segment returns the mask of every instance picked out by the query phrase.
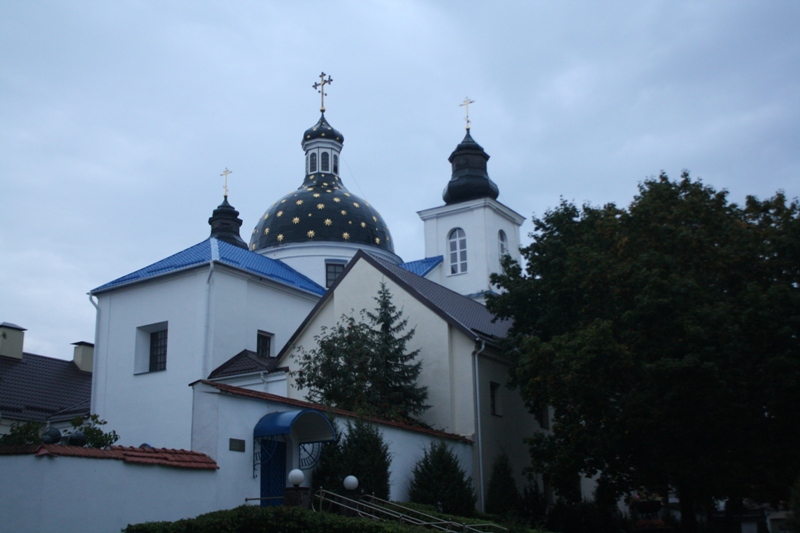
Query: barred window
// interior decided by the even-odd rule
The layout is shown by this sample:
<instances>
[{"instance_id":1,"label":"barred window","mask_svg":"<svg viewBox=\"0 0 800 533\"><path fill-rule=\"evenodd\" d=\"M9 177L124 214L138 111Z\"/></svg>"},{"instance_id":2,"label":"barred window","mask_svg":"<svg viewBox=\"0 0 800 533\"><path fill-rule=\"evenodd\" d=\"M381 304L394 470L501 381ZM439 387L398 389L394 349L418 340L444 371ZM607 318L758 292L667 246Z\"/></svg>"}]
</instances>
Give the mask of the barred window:
<instances>
[{"instance_id":1,"label":"barred window","mask_svg":"<svg viewBox=\"0 0 800 533\"><path fill-rule=\"evenodd\" d=\"M149 371L152 372L166 370L167 350L167 329L160 330L150 333L150 358Z\"/></svg>"}]
</instances>

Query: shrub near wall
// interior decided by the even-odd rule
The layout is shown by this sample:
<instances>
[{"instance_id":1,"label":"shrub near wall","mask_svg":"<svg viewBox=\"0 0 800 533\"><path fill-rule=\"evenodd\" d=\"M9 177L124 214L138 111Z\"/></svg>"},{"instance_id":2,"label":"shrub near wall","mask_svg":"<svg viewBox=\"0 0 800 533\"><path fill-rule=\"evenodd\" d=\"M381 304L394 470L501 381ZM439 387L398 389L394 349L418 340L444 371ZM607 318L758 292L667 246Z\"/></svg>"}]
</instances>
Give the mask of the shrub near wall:
<instances>
[{"instance_id":1,"label":"shrub near wall","mask_svg":"<svg viewBox=\"0 0 800 533\"><path fill-rule=\"evenodd\" d=\"M398 524L379 522L362 518L350 518L322 512L317 512L296 507L264 507L244 505L231 510L213 512L190 519L186 519L175 522L151 522L129 526L122 531L126 533L284 533L419 533L427 530Z\"/></svg>"}]
</instances>

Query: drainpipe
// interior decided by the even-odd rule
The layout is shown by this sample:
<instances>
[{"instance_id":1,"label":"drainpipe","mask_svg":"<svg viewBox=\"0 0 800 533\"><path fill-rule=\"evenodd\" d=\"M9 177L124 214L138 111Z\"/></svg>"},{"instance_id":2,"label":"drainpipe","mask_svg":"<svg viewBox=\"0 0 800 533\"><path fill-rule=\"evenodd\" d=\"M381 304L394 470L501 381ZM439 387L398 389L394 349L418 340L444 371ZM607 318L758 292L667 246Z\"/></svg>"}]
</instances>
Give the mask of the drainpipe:
<instances>
[{"instance_id":1,"label":"drainpipe","mask_svg":"<svg viewBox=\"0 0 800 533\"><path fill-rule=\"evenodd\" d=\"M203 370L202 379L207 379L211 371L211 345L210 341L211 331L210 323L211 305L211 283L215 268L216 261L212 258L207 279L206 302L206 309L204 323L204 347ZM212 246L217 243L212 242Z\"/></svg>"},{"instance_id":2,"label":"drainpipe","mask_svg":"<svg viewBox=\"0 0 800 533\"><path fill-rule=\"evenodd\" d=\"M98 349L97 356L93 357L92 380L92 388L90 398L90 413L96 414L100 411L97 407L96 403L99 375L102 370L104 377L104 382L107 383L107 371L108 365L103 364L106 362L100 356ZM99 300L95 301L96 297L88 292L90 302L96 311L95 330L94 341L96 350L102 346L98 343L99 337L100 319ZM105 400L105 393L102 398Z\"/></svg>"},{"instance_id":3,"label":"drainpipe","mask_svg":"<svg viewBox=\"0 0 800 533\"><path fill-rule=\"evenodd\" d=\"M478 357L485 349L485 340L481 340L481 348L473 352L474 358L475 394L476 428L477 441L479 460L478 464L479 470L479 503L481 512L484 512L484 482L483 459L482 437L481 422L479 372Z\"/></svg>"}]
</instances>

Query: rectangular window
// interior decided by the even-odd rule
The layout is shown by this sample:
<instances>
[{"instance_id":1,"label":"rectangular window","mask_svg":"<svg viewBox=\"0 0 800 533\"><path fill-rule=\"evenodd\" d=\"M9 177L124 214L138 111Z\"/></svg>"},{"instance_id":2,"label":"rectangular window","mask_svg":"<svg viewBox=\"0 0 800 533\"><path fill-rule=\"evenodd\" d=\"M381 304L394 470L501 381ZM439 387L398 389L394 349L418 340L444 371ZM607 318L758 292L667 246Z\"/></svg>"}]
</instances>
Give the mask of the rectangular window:
<instances>
[{"instance_id":1,"label":"rectangular window","mask_svg":"<svg viewBox=\"0 0 800 533\"><path fill-rule=\"evenodd\" d=\"M500 397L500 384L494 382L490 382L490 402L491 414L497 416L502 416L501 404Z\"/></svg>"},{"instance_id":2,"label":"rectangular window","mask_svg":"<svg viewBox=\"0 0 800 533\"><path fill-rule=\"evenodd\" d=\"M259 330L257 340L257 356L264 359L268 358L272 356L271 350L272 342L272 335Z\"/></svg>"},{"instance_id":3,"label":"rectangular window","mask_svg":"<svg viewBox=\"0 0 800 533\"><path fill-rule=\"evenodd\" d=\"M165 321L136 328L135 348L134 359L134 374L144 374L166 370L167 355L168 347L168 323Z\"/></svg>"},{"instance_id":4,"label":"rectangular window","mask_svg":"<svg viewBox=\"0 0 800 533\"><path fill-rule=\"evenodd\" d=\"M150 333L150 360L149 371L152 372L166 370L167 350L167 335L168 331L166 329Z\"/></svg>"},{"instance_id":5,"label":"rectangular window","mask_svg":"<svg viewBox=\"0 0 800 533\"><path fill-rule=\"evenodd\" d=\"M333 262L326 262L326 288L330 288L342 273L345 267L345 263Z\"/></svg>"}]
</instances>

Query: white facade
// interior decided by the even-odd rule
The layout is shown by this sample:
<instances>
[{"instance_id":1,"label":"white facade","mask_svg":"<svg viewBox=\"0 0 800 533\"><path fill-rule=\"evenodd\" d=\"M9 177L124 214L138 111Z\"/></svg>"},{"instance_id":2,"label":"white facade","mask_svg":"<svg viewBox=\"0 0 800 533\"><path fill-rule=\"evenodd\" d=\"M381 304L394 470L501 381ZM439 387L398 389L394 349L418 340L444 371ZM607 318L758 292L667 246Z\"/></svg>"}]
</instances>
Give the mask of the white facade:
<instances>
[{"instance_id":1,"label":"white facade","mask_svg":"<svg viewBox=\"0 0 800 533\"><path fill-rule=\"evenodd\" d=\"M482 198L443 206L417 212L424 223L425 257L443 256L443 263L429 274L428 278L454 291L483 301L482 294L493 289L489 280L490 274L501 271L500 261L502 249L515 260L520 261L520 227L524 220L522 216L492 198ZM464 232L466 243L466 272L454 264L450 246L451 234L459 228Z\"/></svg>"},{"instance_id":2,"label":"white facade","mask_svg":"<svg viewBox=\"0 0 800 533\"><path fill-rule=\"evenodd\" d=\"M188 384L207 377L211 371L244 349L255 351L258 333L263 332L273 335L273 347L282 346L318 300L317 296L213 262L197 268L144 281L98 294L95 363L93 378L92 411L108 422L108 430L115 429L121 438L119 444L136 446L144 442L156 447L189 449L191 445L192 394ZM149 332L167 328L166 370L149 372Z\"/></svg>"}]
</instances>

